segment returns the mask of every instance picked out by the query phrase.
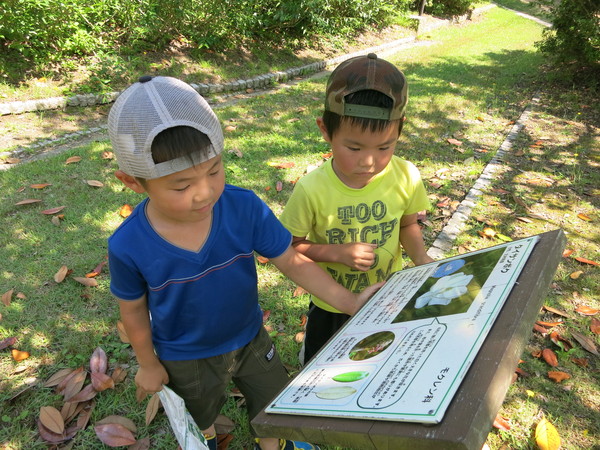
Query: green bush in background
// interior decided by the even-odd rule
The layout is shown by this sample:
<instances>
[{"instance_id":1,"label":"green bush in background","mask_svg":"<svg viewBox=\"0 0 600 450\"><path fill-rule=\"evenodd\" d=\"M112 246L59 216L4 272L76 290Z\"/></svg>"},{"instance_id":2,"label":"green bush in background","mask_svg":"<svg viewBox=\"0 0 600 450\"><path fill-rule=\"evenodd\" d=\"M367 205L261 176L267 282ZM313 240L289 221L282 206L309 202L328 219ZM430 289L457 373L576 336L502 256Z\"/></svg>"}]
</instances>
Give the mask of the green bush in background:
<instances>
[{"instance_id":1,"label":"green bush in background","mask_svg":"<svg viewBox=\"0 0 600 450\"><path fill-rule=\"evenodd\" d=\"M115 48L126 49L133 54L143 51L161 50L175 39L193 47L220 50L239 47L257 41L289 46L307 42L319 35L340 36L359 32L369 27L381 28L397 21L406 15L410 0L299 0L293 1L259 0L97 0L93 2L82 0L3 0L0 4L0 47L4 68L7 60L21 64L25 63L32 69L53 64L62 67L68 59L114 52Z\"/></svg>"},{"instance_id":2,"label":"green bush in background","mask_svg":"<svg viewBox=\"0 0 600 450\"><path fill-rule=\"evenodd\" d=\"M540 0L540 3L551 9L553 27L545 30L543 40L536 44L540 50L546 54L555 67L563 71L565 76L572 76L583 71L587 73L588 78L596 77L596 83L600 74L600 0L562 0L558 3L550 0Z\"/></svg>"},{"instance_id":3,"label":"green bush in background","mask_svg":"<svg viewBox=\"0 0 600 450\"><path fill-rule=\"evenodd\" d=\"M463 15L473 8L473 4L477 1L473 0L425 0L424 11L427 14L439 17L450 17ZM420 10L420 6L423 0L416 0L416 9Z\"/></svg>"}]
</instances>

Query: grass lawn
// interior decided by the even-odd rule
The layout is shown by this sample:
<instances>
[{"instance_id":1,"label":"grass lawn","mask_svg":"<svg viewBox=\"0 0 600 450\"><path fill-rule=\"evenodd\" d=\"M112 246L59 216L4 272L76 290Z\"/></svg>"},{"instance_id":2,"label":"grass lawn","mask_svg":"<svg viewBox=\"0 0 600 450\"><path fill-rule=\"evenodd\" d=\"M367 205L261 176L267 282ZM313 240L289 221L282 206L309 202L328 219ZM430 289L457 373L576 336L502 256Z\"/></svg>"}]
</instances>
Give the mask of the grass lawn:
<instances>
[{"instance_id":1,"label":"grass lawn","mask_svg":"<svg viewBox=\"0 0 600 450\"><path fill-rule=\"evenodd\" d=\"M540 39L542 26L496 7L481 20L433 31L422 38L427 43L387 58L407 74L410 93L407 120L396 154L414 162L421 171L433 205L422 227L429 246L506 136L507 132L536 93L540 99L506 159L505 169L482 198L452 253L468 251L502 242L496 238L482 238L478 232L486 228L514 239L558 228L565 230L572 253L561 262L545 304L565 314L559 317L551 308L541 311L539 320L563 323L550 327L566 339L555 344L546 333L533 332L519 367L524 372L511 387L500 413L510 429L491 429L487 442L490 448L535 448L534 427L545 416L556 428L566 449L592 448L600 439L600 365L598 356L583 349L576 333L598 346L598 336L591 329L600 307L600 278L598 266L578 261L576 257L599 263L600 109L591 91L546 83L541 75L544 59L533 46ZM118 309L109 291L109 277L105 266L106 239L123 220L120 211L124 204L136 205L142 197L124 188L113 175L116 165L106 139L47 158L0 172L0 296L0 340L16 337L15 343L0 352L0 441L5 449L45 449L36 425L42 407L63 408L63 396L44 383L62 369L88 369L93 350L100 346L107 354L110 374L117 368L128 373L124 380L96 395L88 426L76 433L71 448L106 448L94 433L94 425L108 415L124 416L135 422L137 439L149 438L153 449L177 448L163 413L146 425L147 398L138 403L133 378L137 367L129 346L121 340L117 329ZM310 165L318 165L329 150L317 131L314 118L320 114L326 78L312 78L272 92L216 107L226 135L225 164L228 182L254 190L279 215L296 181ZM298 338L309 298L268 264L258 263L262 307L270 313L265 323L290 371L298 371ZM235 422L230 449L248 448L251 442L245 410L234 392L223 413ZM553 368L535 354L547 347L557 354L558 366ZM571 378L558 384L547 377L548 370L566 371ZM75 279L95 270L97 286L86 286ZM11 350L28 352L30 357L17 361ZM64 265L69 271L63 280L56 275Z\"/></svg>"}]
</instances>

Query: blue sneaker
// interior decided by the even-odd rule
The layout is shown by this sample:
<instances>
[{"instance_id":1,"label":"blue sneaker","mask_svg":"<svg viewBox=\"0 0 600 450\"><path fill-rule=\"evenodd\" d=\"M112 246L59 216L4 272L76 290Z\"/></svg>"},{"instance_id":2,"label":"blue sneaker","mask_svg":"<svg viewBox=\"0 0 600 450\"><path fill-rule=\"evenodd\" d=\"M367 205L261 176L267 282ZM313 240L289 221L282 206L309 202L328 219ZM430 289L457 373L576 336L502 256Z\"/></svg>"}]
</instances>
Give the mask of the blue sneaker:
<instances>
[{"instance_id":1,"label":"blue sneaker","mask_svg":"<svg viewBox=\"0 0 600 450\"><path fill-rule=\"evenodd\" d=\"M306 442L287 440L280 439L280 450L320 450L320 447ZM254 450L261 450L260 446L257 441L254 446Z\"/></svg>"},{"instance_id":2,"label":"blue sneaker","mask_svg":"<svg viewBox=\"0 0 600 450\"><path fill-rule=\"evenodd\" d=\"M320 450L320 447L306 442L286 440L280 440L281 446L281 450Z\"/></svg>"}]
</instances>

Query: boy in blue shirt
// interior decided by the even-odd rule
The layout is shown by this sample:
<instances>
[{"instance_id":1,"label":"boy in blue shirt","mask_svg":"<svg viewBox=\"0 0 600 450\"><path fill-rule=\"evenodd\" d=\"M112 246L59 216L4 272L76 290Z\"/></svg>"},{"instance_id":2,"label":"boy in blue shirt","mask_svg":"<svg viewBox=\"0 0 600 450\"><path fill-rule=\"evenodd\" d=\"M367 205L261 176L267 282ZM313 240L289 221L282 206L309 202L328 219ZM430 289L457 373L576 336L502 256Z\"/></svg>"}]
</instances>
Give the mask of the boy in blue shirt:
<instances>
[{"instance_id":1,"label":"boy in blue shirt","mask_svg":"<svg viewBox=\"0 0 600 450\"><path fill-rule=\"evenodd\" d=\"M250 419L260 412L288 381L288 376L264 327L258 299L254 251L266 257L289 278L348 314L353 314L379 286L373 286L360 295L353 294L335 282L315 264L292 249L290 235L264 203L251 191L226 184L222 160L223 138L220 123L208 104L191 86L170 77L143 77L120 95L109 113L109 135L119 166L115 176L131 190L148 195L109 239L109 264L111 276L111 291L118 299L122 320L139 364L135 380L138 387L151 394L167 384L184 399L188 410L198 425L209 438L209 445L216 449L214 422L226 399L225 392L229 382L234 381L246 398ZM316 447L306 443L264 438L255 445L263 449L307 449Z\"/></svg>"},{"instance_id":2,"label":"boy in blue shirt","mask_svg":"<svg viewBox=\"0 0 600 450\"><path fill-rule=\"evenodd\" d=\"M408 94L406 78L395 66L371 53L344 61L332 72L327 83L324 114L316 121L322 136L331 146L333 158L298 181L280 219L292 234L294 247L320 265L339 283L356 293L377 281L385 280L390 274L402 268L402 248L417 266L433 261L427 254L417 218L418 212L429 208L429 201L418 170L413 164L394 155L396 145L402 129ZM300 355L301 363L310 360L327 341L350 317L314 294L310 304L304 344Z\"/></svg>"}]
</instances>

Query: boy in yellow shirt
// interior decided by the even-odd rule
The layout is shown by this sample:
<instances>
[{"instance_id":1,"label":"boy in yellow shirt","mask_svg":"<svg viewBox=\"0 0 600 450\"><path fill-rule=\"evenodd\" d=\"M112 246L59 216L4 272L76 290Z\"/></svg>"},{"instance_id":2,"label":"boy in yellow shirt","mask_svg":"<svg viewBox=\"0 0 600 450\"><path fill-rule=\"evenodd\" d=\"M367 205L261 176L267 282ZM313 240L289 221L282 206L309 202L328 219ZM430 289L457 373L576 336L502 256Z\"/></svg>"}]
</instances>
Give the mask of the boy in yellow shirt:
<instances>
[{"instance_id":1,"label":"boy in yellow shirt","mask_svg":"<svg viewBox=\"0 0 600 450\"><path fill-rule=\"evenodd\" d=\"M405 75L391 64L373 54L349 59L341 64L332 72L326 88L325 111L316 121L323 137L331 146L332 158L298 181L280 219L293 235L293 244L296 249L319 264L340 284L354 292L359 292L375 282L385 280L390 273L401 269L402 247L416 266L433 261L427 254L417 217L418 212L429 208L429 202L418 170L413 164L394 155L395 148L402 129L407 98L407 85ZM308 361L344 323L350 317L312 295L301 362Z\"/></svg>"}]
</instances>

